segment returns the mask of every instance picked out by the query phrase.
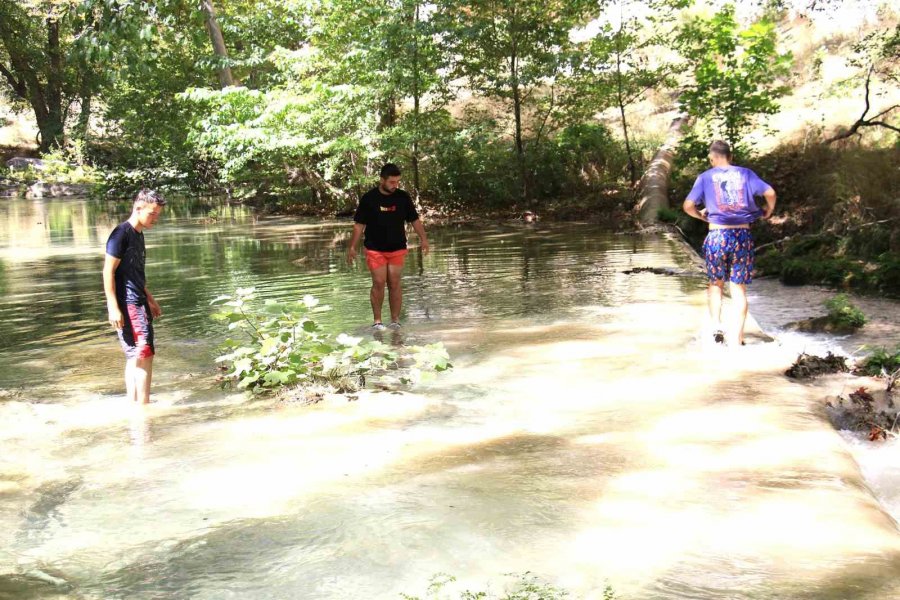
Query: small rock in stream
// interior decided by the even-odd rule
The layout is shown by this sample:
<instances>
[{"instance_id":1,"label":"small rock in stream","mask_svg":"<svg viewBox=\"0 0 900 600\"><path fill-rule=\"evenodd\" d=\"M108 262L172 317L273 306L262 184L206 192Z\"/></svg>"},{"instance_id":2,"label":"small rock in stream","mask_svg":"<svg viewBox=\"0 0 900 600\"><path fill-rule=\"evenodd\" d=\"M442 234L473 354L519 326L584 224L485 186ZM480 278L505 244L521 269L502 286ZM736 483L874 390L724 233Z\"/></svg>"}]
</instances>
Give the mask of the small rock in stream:
<instances>
[{"instance_id":1,"label":"small rock in stream","mask_svg":"<svg viewBox=\"0 0 900 600\"><path fill-rule=\"evenodd\" d=\"M798 379L806 379L829 373L848 372L849 370L845 357L835 355L830 352L824 357L817 356L804 353L800 354L797 359L791 367L785 371L785 375L791 378Z\"/></svg>"}]
</instances>

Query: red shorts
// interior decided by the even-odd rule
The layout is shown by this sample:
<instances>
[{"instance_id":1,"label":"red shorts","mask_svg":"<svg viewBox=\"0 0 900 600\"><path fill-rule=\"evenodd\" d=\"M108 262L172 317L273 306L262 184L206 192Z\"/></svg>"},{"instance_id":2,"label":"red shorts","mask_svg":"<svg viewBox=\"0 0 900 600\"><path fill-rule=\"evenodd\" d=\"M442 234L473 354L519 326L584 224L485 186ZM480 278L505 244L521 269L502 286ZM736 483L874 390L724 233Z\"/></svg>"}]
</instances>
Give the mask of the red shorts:
<instances>
[{"instance_id":1,"label":"red shorts","mask_svg":"<svg viewBox=\"0 0 900 600\"><path fill-rule=\"evenodd\" d=\"M402 266L408 251L407 249L387 252L382 252L365 249L366 261L369 268L373 270L389 265L396 266Z\"/></svg>"}]
</instances>

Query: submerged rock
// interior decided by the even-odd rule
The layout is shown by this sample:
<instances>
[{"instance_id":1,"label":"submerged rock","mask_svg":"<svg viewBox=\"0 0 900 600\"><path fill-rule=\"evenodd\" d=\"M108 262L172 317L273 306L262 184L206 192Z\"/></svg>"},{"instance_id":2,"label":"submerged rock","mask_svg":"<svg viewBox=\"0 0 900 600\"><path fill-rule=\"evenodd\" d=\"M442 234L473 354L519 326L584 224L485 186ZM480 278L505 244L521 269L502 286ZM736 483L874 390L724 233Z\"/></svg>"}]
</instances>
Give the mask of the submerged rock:
<instances>
[{"instance_id":1,"label":"submerged rock","mask_svg":"<svg viewBox=\"0 0 900 600\"><path fill-rule=\"evenodd\" d=\"M21 157L14 157L6 161L7 168L11 171L23 171L31 168L35 170L42 170L45 168L45 164L43 160L35 158Z\"/></svg>"},{"instance_id":2,"label":"submerged rock","mask_svg":"<svg viewBox=\"0 0 900 600\"><path fill-rule=\"evenodd\" d=\"M785 326L787 330L811 333L828 333L841 335L854 333L858 328L843 322L836 322L828 316L821 316L790 323Z\"/></svg>"},{"instance_id":3,"label":"submerged rock","mask_svg":"<svg viewBox=\"0 0 900 600\"><path fill-rule=\"evenodd\" d=\"M652 267L634 267L636 268L629 269L622 272L624 274L650 273L671 276L682 275L689 274L682 271L670 268Z\"/></svg>"},{"instance_id":4,"label":"submerged rock","mask_svg":"<svg viewBox=\"0 0 900 600\"><path fill-rule=\"evenodd\" d=\"M884 390L869 391L868 387L861 386L846 397L840 396L826 402L826 410L835 428L858 432L866 434L870 441L883 440L897 435L897 427L900 420L900 410L894 401L893 393L890 389Z\"/></svg>"},{"instance_id":5,"label":"submerged rock","mask_svg":"<svg viewBox=\"0 0 900 600\"><path fill-rule=\"evenodd\" d=\"M0 187L0 198L12 198L20 196L24 194L24 186L16 185L12 185L2 184Z\"/></svg>"},{"instance_id":6,"label":"submerged rock","mask_svg":"<svg viewBox=\"0 0 900 600\"><path fill-rule=\"evenodd\" d=\"M37 182L27 187L26 198L31 199L40 199L51 195L51 189L49 185L43 182Z\"/></svg>"},{"instance_id":7,"label":"submerged rock","mask_svg":"<svg viewBox=\"0 0 900 600\"><path fill-rule=\"evenodd\" d=\"M791 367L785 371L785 375L791 378L798 379L806 379L829 373L848 372L849 370L845 357L835 355L830 352L824 357L816 356L803 353L799 355L797 359Z\"/></svg>"}]
</instances>

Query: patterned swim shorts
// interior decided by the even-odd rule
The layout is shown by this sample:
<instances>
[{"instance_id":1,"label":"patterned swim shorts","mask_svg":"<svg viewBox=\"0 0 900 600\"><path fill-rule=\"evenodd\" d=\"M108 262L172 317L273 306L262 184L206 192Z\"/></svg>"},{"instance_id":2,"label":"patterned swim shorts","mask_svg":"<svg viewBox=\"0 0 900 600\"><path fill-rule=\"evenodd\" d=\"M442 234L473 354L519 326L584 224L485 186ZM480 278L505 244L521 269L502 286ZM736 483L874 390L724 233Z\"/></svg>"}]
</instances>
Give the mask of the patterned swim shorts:
<instances>
[{"instance_id":1,"label":"patterned swim shorts","mask_svg":"<svg viewBox=\"0 0 900 600\"><path fill-rule=\"evenodd\" d=\"M708 277L711 282L728 280L737 284L750 284L752 280L755 254L754 249L754 242L749 229L712 229L708 234L704 242L703 247Z\"/></svg>"},{"instance_id":2,"label":"patterned swim shorts","mask_svg":"<svg viewBox=\"0 0 900 600\"><path fill-rule=\"evenodd\" d=\"M155 352L152 318L148 307L143 305L126 304L126 311L123 316L124 324L123 328L117 331L121 346L128 360L135 359L145 359L154 356Z\"/></svg>"}]
</instances>

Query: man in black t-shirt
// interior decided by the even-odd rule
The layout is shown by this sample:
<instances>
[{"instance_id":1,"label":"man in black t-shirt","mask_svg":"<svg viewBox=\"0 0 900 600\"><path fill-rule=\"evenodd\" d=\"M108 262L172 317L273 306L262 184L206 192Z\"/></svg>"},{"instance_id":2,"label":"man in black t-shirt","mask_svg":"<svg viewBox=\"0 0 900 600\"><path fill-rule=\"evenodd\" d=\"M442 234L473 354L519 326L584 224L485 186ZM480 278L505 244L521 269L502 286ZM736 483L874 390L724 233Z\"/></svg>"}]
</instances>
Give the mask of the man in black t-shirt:
<instances>
[{"instance_id":1,"label":"man in black t-shirt","mask_svg":"<svg viewBox=\"0 0 900 600\"><path fill-rule=\"evenodd\" d=\"M354 229L348 252L348 260L351 264L356 259L359 240L365 234L364 244L367 264L373 277L370 297L374 319L373 330L383 330L382 311L385 284L388 288L391 317L390 327L398 329L402 302L401 273L407 249L405 223L411 223L419 238L423 254L429 253L429 243L422 223L409 194L398 188L401 172L396 165L389 163L382 166L379 185L362 196L354 216Z\"/></svg>"},{"instance_id":2,"label":"man in black t-shirt","mask_svg":"<svg viewBox=\"0 0 900 600\"><path fill-rule=\"evenodd\" d=\"M143 231L152 227L156 222L166 202L160 194L148 189L142 189L135 198L130 218L116 227L108 237L103 274L104 289L107 303L109 322L117 331L121 345L126 356L125 379L127 395L130 400L144 404L149 403L153 356L155 352L152 320L161 316L161 309L146 286L145 269L145 248Z\"/></svg>"}]
</instances>

